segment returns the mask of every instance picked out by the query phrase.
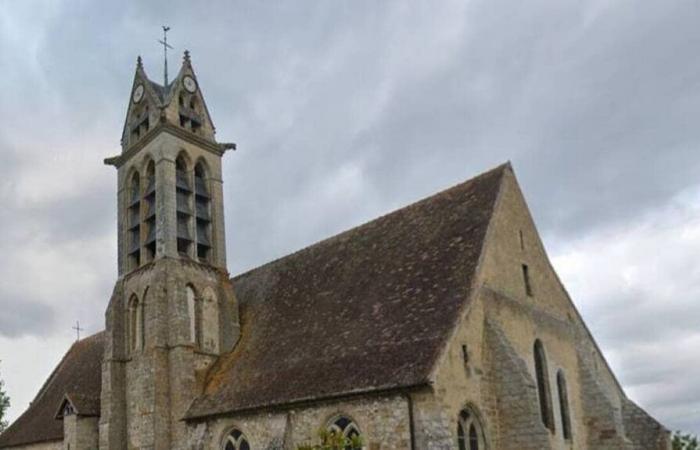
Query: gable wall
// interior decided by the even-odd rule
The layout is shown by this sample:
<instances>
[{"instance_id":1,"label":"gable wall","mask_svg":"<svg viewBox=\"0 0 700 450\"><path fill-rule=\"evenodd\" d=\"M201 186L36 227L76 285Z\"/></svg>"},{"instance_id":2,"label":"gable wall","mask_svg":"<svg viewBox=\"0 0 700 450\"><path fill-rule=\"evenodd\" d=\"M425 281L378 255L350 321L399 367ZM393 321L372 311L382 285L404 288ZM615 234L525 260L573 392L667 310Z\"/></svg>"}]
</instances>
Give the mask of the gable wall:
<instances>
[{"instance_id":1,"label":"gable wall","mask_svg":"<svg viewBox=\"0 0 700 450\"><path fill-rule=\"evenodd\" d=\"M625 435L621 412L624 395L588 333L551 267L512 172L506 171L498 206L492 222L477 280L478 288L462 322L451 339L434 375L434 396L416 397L416 418L442 413L446 418L442 430L455 445L458 413L467 404L475 405L481 414L491 448L505 449L636 448ZM535 374L533 347L535 339L540 339L545 347L555 429L554 435L545 428L540 417ZM556 374L560 368L566 377L572 432L572 440L563 439ZM533 296L526 295L521 264L528 264ZM434 424L418 423L419 433L439 434ZM421 448L450 448L447 444L429 444L429 437L421 437L425 443ZM468 347L469 363L464 362L462 344ZM523 233L524 247L520 243L519 230Z\"/></svg>"}]
</instances>

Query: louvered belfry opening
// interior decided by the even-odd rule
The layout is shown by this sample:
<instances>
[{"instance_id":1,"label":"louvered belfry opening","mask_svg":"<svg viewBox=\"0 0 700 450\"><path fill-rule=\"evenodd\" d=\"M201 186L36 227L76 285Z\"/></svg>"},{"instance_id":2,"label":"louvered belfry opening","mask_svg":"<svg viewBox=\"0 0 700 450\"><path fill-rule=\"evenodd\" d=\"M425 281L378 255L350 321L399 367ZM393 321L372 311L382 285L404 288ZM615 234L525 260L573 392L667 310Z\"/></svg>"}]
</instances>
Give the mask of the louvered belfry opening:
<instances>
[{"instance_id":1,"label":"louvered belfry opening","mask_svg":"<svg viewBox=\"0 0 700 450\"><path fill-rule=\"evenodd\" d=\"M147 166L146 173L145 187L143 195L144 222L145 242L144 240L145 262L153 261L156 255L156 185L155 166L153 161L150 161Z\"/></svg>"},{"instance_id":2,"label":"louvered belfry opening","mask_svg":"<svg viewBox=\"0 0 700 450\"><path fill-rule=\"evenodd\" d=\"M176 160L176 199L177 221L177 248L178 252L181 256L192 257L191 251L193 240L191 231L192 213L192 196L193 192L190 177L189 167L186 158L181 154Z\"/></svg>"},{"instance_id":3,"label":"louvered belfry opening","mask_svg":"<svg viewBox=\"0 0 700 450\"><path fill-rule=\"evenodd\" d=\"M211 243L211 199L207 183L207 172L202 162L198 162L194 171L195 201L196 229L196 241L197 257L200 262L209 262L212 244Z\"/></svg>"},{"instance_id":4,"label":"louvered belfry opening","mask_svg":"<svg viewBox=\"0 0 700 450\"><path fill-rule=\"evenodd\" d=\"M127 213L128 221L127 225L128 229L128 249L127 251L130 269L138 268L141 262L140 245L141 228L140 230L141 220L140 214L141 202L141 186L139 172L134 172L130 180Z\"/></svg>"}]
</instances>

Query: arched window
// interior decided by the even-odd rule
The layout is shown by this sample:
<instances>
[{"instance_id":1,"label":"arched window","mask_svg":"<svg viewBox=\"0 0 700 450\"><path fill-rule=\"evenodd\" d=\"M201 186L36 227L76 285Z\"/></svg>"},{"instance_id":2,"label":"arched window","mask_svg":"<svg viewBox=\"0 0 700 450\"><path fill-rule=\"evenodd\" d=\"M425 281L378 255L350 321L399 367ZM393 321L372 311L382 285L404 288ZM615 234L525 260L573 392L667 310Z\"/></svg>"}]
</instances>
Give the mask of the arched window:
<instances>
[{"instance_id":1,"label":"arched window","mask_svg":"<svg viewBox=\"0 0 700 450\"><path fill-rule=\"evenodd\" d=\"M128 302L127 313L127 348L130 355L142 348L143 342L143 320L142 305L139 301L136 295L132 295Z\"/></svg>"},{"instance_id":2,"label":"arched window","mask_svg":"<svg viewBox=\"0 0 700 450\"><path fill-rule=\"evenodd\" d=\"M218 353L219 349L219 309L217 296L213 290L208 287L204 291L201 297L201 309L202 323L200 327L202 336L201 345L202 350L213 353Z\"/></svg>"},{"instance_id":3,"label":"arched window","mask_svg":"<svg viewBox=\"0 0 700 450\"><path fill-rule=\"evenodd\" d=\"M564 439L571 439L571 428L568 398L565 376L562 370L557 371L557 385L561 418L562 428L562 432Z\"/></svg>"},{"instance_id":4,"label":"arched window","mask_svg":"<svg viewBox=\"0 0 700 450\"><path fill-rule=\"evenodd\" d=\"M196 297L194 289L189 285L187 285L186 290L186 294L187 310L189 326L189 339L190 343L196 344L197 342L198 331L197 322L197 312Z\"/></svg>"},{"instance_id":5,"label":"arched window","mask_svg":"<svg viewBox=\"0 0 700 450\"><path fill-rule=\"evenodd\" d=\"M145 187L143 195L144 208L145 212L144 219L144 226L146 235L144 244L146 255L145 254L146 261L151 261L155 258L156 248L156 182L155 165L152 159L147 165L146 170L146 174Z\"/></svg>"},{"instance_id":6,"label":"arched window","mask_svg":"<svg viewBox=\"0 0 700 450\"><path fill-rule=\"evenodd\" d=\"M349 440L359 440L361 434L359 428L353 420L346 416L341 415L331 420L328 426L328 431L341 435ZM354 446L351 444L347 446L345 450L358 450L362 447Z\"/></svg>"},{"instance_id":7,"label":"arched window","mask_svg":"<svg viewBox=\"0 0 700 450\"><path fill-rule=\"evenodd\" d=\"M477 415L471 408L465 408L460 413L458 419L457 435L458 439L458 446L459 450L483 450L486 448L486 444L482 426L481 425Z\"/></svg>"},{"instance_id":8,"label":"arched window","mask_svg":"<svg viewBox=\"0 0 700 450\"><path fill-rule=\"evenodd\" d=\"M233 429L226 437L223 446L223 450L250 450L250 445L248 440L245 436L241 431L237 429Z\"/></svg>"},{"instance_id":9,"label":"arched window","mask_svg":"<svg viewBox=\"0 0 700 450\"><path fill-rule=\"evenodd\" d=\"M139 173L135 171L132 175L129 184L129 195L127 205L127 215L128 219L127 224L127 251L130 269L134 269L139 267L141 261L140 254L140 240L141 232L140 228L141 220L141 186Z\"/></svg>"},{"instance_id":10,"label":"arched window","mask_svg":"<svg viewBox=\"0 0 700 450\"><path fill-rule=\"evenodd\" d=\"M177 221L177 247L179 255L190 257L191 255L192 235L191 231L192 211L192 184L190 180L191 173L189 167L188 161L183 152L176 158L176 199Z\"/></svg>"},{"instance_id":11,"label":"arched window","mask_svg":"<svg viewBox=\"0 0 700 450\"><path fill-rule=\"evenodd\" d=\"M541 341L537 339L534 345L534 358L539 401L541 416L544 426L554 433L555 431L554 419L552 409L551 395L545 351Z\"/></svg>"},{"instance_id":12,"label":"arched window","mask_svg":"<svg viewBox=\"0 0 700 450\"><path fill-rule=\"evenodd\" d=\"M209 262L211 247L212 247L210 230L211 226L210 199L209 190L207 184L207 174L206 169L201 160L195 165L194 172L195 202L196 230L195 236L196 240L197 258L202 262Z\"/></svg>"}]
</instances>

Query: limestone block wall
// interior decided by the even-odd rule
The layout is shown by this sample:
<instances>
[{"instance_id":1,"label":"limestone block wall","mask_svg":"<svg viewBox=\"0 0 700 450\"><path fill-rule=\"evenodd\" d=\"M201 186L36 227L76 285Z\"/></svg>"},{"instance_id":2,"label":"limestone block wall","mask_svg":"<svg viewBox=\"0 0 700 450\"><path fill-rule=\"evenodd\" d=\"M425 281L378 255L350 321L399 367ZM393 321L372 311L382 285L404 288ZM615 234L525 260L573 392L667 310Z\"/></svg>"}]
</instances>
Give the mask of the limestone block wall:
<instances>
[{"instance_id":1,"label":"limestone block wall","mask_svg":"<svg viewBox=\"0 0 700 450\"><path fill-rule=\"evenodd\" d=\"M334 417L342 414L354 420L363 435L365 446L368 450L404 450L410 448L409 414L406 397L400 395L363 398L296 408L277 412L267 412L218 418L209 422L190 425L189 441L181 448L204 450L221 448L221 444L227 435L234 427L246 434L252 448L271 450L293 450L302 443L316 442L318 430L327 426Z\"/></svg>"},{"instance_id":2,"label":"limestone block wall","mask_svg":"<svg viewBox=\"0 0 700 450\"><path fill-rule=\"evenodd\" d=\"M499 412L498 416L501 432L496 438L499 444L496 448L507 449L537 450L551 448L549 431L543 424L538 406L538 397L537 386L524 361L515 351L506 338L503 332L495 325L486 323L486 341L489 348L489 369L493 374L493 390L497 399Z\"/></svg>"},{"instance_id":3,"label":"limestone block wall","mask_svg":"<svg viewBox=\"0 0 700 450\"><path fill-rule=\"evenodd\" d=\"M63 418L64 426L63 450L94 450L98 448L99 442L98 427L99 417L86 417L75 415L70 415Z\"/></svg>"},{"instance_id":4,"label":"limestone block wall","mask_svg":"<svg viewBox=\"0 0 700 450\"><path fill-rule=\"evenodd\" d=\"M632 448L635 450L670 450L669 438L670 434L664 427L633 402L629 400L624 400L622 408L622 416L626 433L632 441Z\"/></svg>"}]
</instances>

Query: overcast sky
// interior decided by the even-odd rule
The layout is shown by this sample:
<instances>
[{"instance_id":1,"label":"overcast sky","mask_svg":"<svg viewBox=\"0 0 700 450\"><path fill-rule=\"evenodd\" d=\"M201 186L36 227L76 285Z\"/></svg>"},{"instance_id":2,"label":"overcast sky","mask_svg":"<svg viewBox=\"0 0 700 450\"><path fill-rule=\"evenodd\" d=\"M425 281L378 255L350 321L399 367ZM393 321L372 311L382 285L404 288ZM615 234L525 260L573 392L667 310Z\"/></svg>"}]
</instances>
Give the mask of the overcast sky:
<instances>
[{"instance_id":1,"label":"overcast sky","mask_svg":"<svg viewBox=\"0 0 700 450\"><path fill-rule=\"evenodd\" d=\"M75 337L71 327L77 319L89 334L103 329L105 309L116 277L116 171L101 161L117 152L137 54L141 54L151 79L162 80L161 24L171 25L172 67L179 67L182 51L188 48L220 140L237 142L239 150L226 156L224 168L229 270L234 274L290 252L461 181L502 162L511 160L556 268L629 395L669 427L700 433L700 128L700 6L696 0L595 0L349 1L242 2L14 1L0 7L0 210L0 374L12 399L11 420L21 413Z\"/></svg>"}]
</instances>

